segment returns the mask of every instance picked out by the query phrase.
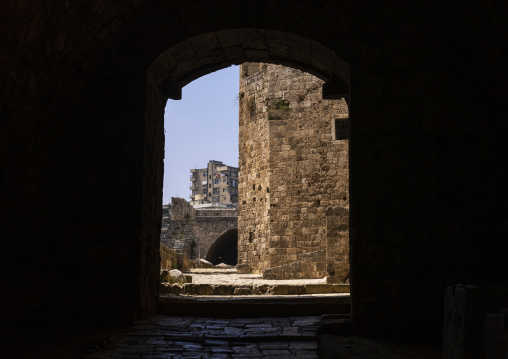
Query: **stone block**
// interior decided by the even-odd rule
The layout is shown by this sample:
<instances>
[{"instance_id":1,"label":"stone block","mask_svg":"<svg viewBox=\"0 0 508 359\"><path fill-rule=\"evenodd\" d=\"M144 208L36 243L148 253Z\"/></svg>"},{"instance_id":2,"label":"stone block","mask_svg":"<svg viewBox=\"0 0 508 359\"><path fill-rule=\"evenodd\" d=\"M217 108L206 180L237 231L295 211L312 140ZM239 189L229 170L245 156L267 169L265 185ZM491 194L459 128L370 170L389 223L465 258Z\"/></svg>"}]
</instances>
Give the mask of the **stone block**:
<instances>
[{"instance_id":1,"label":"stone block","mask_svg":"<svg viewBox=\"0 0 508 359\"><path fill-rule=\"evenodd\" d=\"M240 274L248 274L252 272L250 265L246 264L238 264L236 265L237 273Z\"/></svg>"},{"instance_id":2,"label":"stone block","mask_svg":"<svg viewBox=\"0 0 508 359\"><path fill-rule=\"evenodd\" d=\"M240 286L235 288L234 291L234 295L248 295L252 294L252 286L244 285L245 286Z\"/></svg>"},{"instance_id":3,"label":"stone block","mask_svg":"<svg viewBox=\"0 0 508 359\"><path fill-rule=\"evenodd\" d=\"M217 295L232 295L234 292L234 286L230 285L215 285L214 288L214 294Z\"/></svg>"},{"instance_id":4,"label":"stone block","mask_svg":"<svg viewBox=\"0 0 508 359\"><path fill-rule=\"evenodd\" d=\"M333 289L334 293L350 293L350 285L348 284L333 284Z\"/></svg>"},{"instance_id":5,"label":"stone block","mask_svg":"<svg viewBox=\"0 0 508 359\"><path fill-rule=\"evenodd\" d=\"M169 285L168 283L160 283L159 288L159 294L166 294L168 293L168 289Z\"/></svg>"},{"instance_id":6,"label":"stone block","mask_svg":"<svg viewBox=\"0 0 508 359\"><path fill-rule=\"evenodd\" d=\"M316 294L333 293L334 289L333 285L329 284L306 284L305 289L305 293L308 294Z\"/></svg>"},{"instance_id":7,"label":"stone block","mask_svg":"<svg viewBox=\"0 0 508 359\"><path fill-rule=\"evenodd\" d=\"M198 284L187 283L183 285L183 288L182 293L195 295L198 294Z\"/></svg>"},{"instance_id":8,"label":"stone block","mask_svg":"<svg viewBox=\"0 0 508 359\"><path fill-rule=\"evenodd\" d=\"M270 290L270 286L263 284L265 285L254 285L252 290L252 294L260 295L261 294L267 294Z\"/></svg>"},{"instance_id":9,"label":"stone block","mask_svg":"<svg viewBox=\"0 0 508 359\"><path fill-rule=\"evenodd\" d=\"M288 295L288 285L275 285L271 288L270 292L271 294L276 295Z\"/></svg>"},{"instance_id":10,"label":"stone block","mask_svg":"<svg viewBox=\"0 0 508 359\"><path fill-rule=\"evenodd\" d=\"M171 294L181 294L183 289L183 285L179 284L170 284L168 288L168 293Z\"/></svg>"},{"instance_id":11,"label":"stone block","mask_svg":"<svg viewBox=\"0 0 508 359\"><path fill-rule=\"evenodd\" d=\"M208 284L197 284L198 288L197 289L197 294L202 295L213 295L214 293L214 288L212 285Z\"/></svg>"},{"instance_id":12,"label":"stone block","mask_svg":"<svg viewBox=\"0 0 508 359\"><path fill-rule=\"evenodd\" d=\"M192 275L187 274L183 277L185 278L185 283L192 283Z\"/></svg>"},{"instance_id":13,"label":"stone block","mask_svg":"<svg viewBox=\"0 0 508 359\"><path fill-rule=\"evenodd\" d=\"M160 272L160 281L163 282L168 282L169 270L167 269L165 269Z\"/></svg>"},{"instance_id":14,"label":"stone block","mask_svg":"<svg viewBox=\"0 0 508 359\"><path fill-rule=\"evenodd\" d=\"M199 258L198 267L201 268L212 268L215 266L212 263L202 258L200 260Z\"/></svg>"},{"instance_id":15,"label":"stone block","mask_svg":"<svg viewBox=\"0 0 508 359\"><path fill-rule=\"evenodd\" d=\"M298 295L305 294L305 286L303 285L288 285L288 294L291 295Z\"/></svg>"}]
</instances>

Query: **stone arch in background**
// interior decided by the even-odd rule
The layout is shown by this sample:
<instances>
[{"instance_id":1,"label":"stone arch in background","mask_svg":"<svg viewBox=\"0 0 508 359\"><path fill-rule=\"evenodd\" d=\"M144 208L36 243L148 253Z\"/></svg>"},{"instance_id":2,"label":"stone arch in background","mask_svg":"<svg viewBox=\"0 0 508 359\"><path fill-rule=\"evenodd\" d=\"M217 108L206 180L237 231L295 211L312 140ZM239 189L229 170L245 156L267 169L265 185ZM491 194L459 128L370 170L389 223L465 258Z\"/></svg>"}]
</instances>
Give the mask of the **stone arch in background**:
<instances>
[{"instance_id":1,"label":"stone arch in background","mask_svg":"<svg viewBox=\"0 0 508 359\"><path fill-rule=\"evenodd\" d=\"M209 249L206 255L205 259L215 265L222 263L230 265L236 265L238 260L238 229L230 229L218 237L213 243Z\"/></svg>"}]
</instances>

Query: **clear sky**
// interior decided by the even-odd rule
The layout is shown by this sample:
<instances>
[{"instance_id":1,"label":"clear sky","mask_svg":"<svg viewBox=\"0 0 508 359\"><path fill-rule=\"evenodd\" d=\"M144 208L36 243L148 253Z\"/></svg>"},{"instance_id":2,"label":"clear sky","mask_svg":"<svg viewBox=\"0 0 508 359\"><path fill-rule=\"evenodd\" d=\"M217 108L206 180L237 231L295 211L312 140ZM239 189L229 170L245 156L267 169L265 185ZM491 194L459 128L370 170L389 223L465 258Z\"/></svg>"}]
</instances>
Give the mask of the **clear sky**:
<instances>
[{"instance_id":1,"label":"clear sky","mask_svg":"<svg viewBox=\"0 0 508 359\"><path fill-rule=\"evenodd\" d=\"M170 203L170 198L178 196L190 201L190 168L204 168L209 160L218 160L228 165L238 167L238 112L239 70L238 66L233 66L204 76L183 87L182 100L168 100L165 110L165 150L163 200L164 204Z\"/></svg>"}]
</instances>

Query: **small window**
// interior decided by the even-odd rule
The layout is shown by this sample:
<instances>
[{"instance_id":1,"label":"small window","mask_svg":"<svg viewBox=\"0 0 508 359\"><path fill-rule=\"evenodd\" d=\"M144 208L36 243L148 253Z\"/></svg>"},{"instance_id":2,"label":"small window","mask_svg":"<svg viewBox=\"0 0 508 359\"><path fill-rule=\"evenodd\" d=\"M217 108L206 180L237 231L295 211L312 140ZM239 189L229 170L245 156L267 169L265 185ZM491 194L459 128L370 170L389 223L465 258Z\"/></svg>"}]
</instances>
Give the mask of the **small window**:
<instances>
[{"instance_id":1,"label":"small window","mask_svg":"<svg viewBox=\"0 0 508 359\"><path fill-rule=\"evenodd\" d=\"M222 192L225 192L226 190L226 188L224 188L223 187Z\"/></svg>"},{"instance_id":2,"label":"small window","mask_svg":"<svg viewBox=\"0 0 508 359\"><path fill-rule=\"evenodd\" d=\"M350 124L349 119L335 119L335 140L349 140L350 136Z\"/></svg>"}]
</instances>

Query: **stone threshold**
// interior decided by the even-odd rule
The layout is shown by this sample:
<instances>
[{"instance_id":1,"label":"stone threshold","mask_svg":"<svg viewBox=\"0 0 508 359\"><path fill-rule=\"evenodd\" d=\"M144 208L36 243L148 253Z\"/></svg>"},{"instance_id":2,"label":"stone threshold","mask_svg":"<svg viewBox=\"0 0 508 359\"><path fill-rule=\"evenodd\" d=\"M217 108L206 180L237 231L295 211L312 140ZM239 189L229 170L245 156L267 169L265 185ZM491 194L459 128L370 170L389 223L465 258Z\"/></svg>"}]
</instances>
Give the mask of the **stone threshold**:
<instances>
[{"instance_id":1,"label":"stone threshold","mask_svg":"<svg viewBox=\"0 0 508 359\"><path fill-rule=\"evenodd\" d=\"M231 296L204 296L182 295L160 295L159 300L159 313L170 315L189 315L200 316L204 315L221 318L248 317L284 317L297 315L302 316L333 314L350 315L350 295L345 293L333 293L331 294L291 295L253 295Z\"/></svg>"},{"instance_id":2,"label":"stone threshold","mask_svg":"<svg viewBox=\"0 0 508 359\"><path fill-rule=\"evenodd\" d=\"M176 283L172 284L164 282L160 284L159 294L172 294L205 295L209 296L214 295L218 296L261 295L287 295L291 296L298 295L350 293L350 288L349 284L276 284L272 285L264 284L243 285L223 284L189 283L182 284Z\"/></svg>"}]
</instances>

